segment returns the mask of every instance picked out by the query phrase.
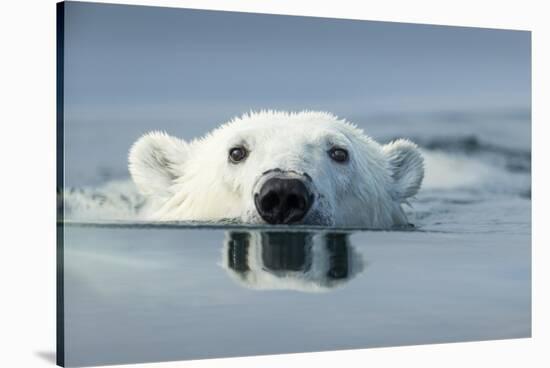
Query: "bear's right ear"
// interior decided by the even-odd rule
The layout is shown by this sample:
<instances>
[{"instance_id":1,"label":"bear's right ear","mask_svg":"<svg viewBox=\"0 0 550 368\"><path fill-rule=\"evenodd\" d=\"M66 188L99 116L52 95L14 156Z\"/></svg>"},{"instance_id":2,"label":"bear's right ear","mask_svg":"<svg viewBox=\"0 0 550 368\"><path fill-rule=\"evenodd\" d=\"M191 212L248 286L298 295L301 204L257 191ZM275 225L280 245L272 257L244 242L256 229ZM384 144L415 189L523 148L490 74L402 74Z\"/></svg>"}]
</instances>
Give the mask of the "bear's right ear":
<instances>
[{"instance_id":1,"label":"bear's right ear","mask_svg":"<svg viewBox=\"0 0 550 368\"><path fill-rule=\"evenodd\" d=\"M129 170L134 182L142 194L148 196L165 196L170 194L170 189L175 179L183 175L183 166L188 154L188 144L184 141L162 132L150 132L139 139L134 143L129 153Z\"/></svg>"},{"instance_id":2,"label":"bear's right ear","mask_svg":"<svg viewBox=\"0 0 550 368\"><path fill-rule=\"evenodd\" d=\"M423 180L424 174L424 160L417 145L405 139L399 139L383 146L383 151L389 162L391 172L391 176L394 182L394 194L397 199L403 202L408 198L414 196L419 190Z\"/></svg>"}]
</instances>

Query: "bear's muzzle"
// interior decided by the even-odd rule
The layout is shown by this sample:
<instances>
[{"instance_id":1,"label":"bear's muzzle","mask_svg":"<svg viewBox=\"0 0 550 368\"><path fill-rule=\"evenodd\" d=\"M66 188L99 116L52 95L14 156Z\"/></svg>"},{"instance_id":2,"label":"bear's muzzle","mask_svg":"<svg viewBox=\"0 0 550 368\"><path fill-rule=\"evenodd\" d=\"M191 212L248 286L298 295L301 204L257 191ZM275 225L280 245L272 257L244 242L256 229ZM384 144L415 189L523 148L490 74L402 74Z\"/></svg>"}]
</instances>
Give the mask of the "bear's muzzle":
<instances>
[{"instance_id":1,"label":"bear's muzzle","mask_svg":"<svg viewBox=\"0 0 550 368\"><path fill-rule=\"evenodd\" d=\"M258 192L254 196L254 201L256 209L263 220L270 224L289 224L298 222L304 218L313 204L314 197L306 185L304 181L294 175L289 177L282 172L280 174L272 177L264 181Z\"/></svg>"}]
</instances>

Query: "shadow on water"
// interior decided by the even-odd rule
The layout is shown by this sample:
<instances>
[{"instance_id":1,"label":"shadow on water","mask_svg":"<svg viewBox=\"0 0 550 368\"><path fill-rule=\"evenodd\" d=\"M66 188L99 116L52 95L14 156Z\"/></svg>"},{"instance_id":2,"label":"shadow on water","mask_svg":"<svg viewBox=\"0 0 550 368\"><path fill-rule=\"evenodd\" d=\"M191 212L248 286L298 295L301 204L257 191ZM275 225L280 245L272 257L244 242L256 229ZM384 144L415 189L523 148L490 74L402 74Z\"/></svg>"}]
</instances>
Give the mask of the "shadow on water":
<instances>
[{"instance_id":1,"label":"shadow on water","mask_svg":"<svg viewBox=\"0 0 550 368\"><path fill-rule=\"evenodd\" d=\"M191 230L202 229L215 230L254 231L279 232L299 232L330 231L335 233L357 231L379 232L394 231L423 231L413 224L399 225L395 225L389 229L369 228L359 226L333 227L329 227L322 225L281 224L276 225L262 224L251 224L236 222L229 220L225 220L212 222L204 221L159 221L113 220L102 221L94 220L65 220L57 222L57 226L67 227L94 228L99 228L116 229L116 228L141 230L150 229L184 229Z\"/></svg>"},{"instance_id":2,"label":"shadow on water","mask_svg":"<svg viewBox=\"0 0 550 368\"><path fill-rule=\"evenodd\" d=\"M222 265L233 278L240 284L251 289L272 290L294 290L308 292L327 291L349 281L364 269L364 260L351 244L347 233L280 232L226 232L224 245Z\"/></svg>"}]
</instances>

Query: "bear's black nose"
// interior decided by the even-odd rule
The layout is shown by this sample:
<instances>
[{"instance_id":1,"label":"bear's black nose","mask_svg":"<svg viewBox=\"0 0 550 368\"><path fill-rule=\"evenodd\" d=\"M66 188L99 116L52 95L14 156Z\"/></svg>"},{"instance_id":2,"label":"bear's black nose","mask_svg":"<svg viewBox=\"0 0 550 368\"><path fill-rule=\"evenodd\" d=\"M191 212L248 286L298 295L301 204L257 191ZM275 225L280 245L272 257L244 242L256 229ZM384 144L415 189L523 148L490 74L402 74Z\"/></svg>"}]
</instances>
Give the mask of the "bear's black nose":
<instances>
[{"instance_id":1,"label":"bear's black nose","mask_svg":"<svg viewBox=\"0 0 550 368\"><path fill-rule=\"evenodd\" d=\"M305 185L301 180L293 178L285 178L276 177L267 180L255 196L255 205L261 217L267 222L271 224L287 224L299 221L304 218L311 206L313 201L313 197Z\"/></svg>"}]
</instances>

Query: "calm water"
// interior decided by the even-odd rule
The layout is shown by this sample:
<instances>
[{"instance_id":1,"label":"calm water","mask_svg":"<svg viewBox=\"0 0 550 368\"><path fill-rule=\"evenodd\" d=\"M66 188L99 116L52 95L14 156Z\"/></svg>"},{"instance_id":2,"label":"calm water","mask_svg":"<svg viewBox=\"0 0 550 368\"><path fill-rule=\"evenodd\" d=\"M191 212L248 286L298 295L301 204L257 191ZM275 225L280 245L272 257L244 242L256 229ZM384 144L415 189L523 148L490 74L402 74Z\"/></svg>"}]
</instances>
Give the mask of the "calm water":
<instances>
[{"instance_id":1,"label":"calm water","mask_svg":"<svg viewBox=\"0 0 550 368\"><path fill-rule=\"evenodd\" d=\"M66 218L64 237L65 359L69 366L206 358L510 338L531 336L531 116L523 114L463 114L401 117L388 125L377 119L366 131L385 143L397 131L419 143L426 160L426 176L421 190L407 210L410 221L417 226L414 231L354 231L332 234L325 229L283 228L273 229L144 223L135 210L142 202L126 172L123 152L133 139L128 129L146 131L138 125L119 126L118 134L107 135L108 124L67 126L68 139L66 167L68 191L63 202ZM87 155L95 138L104 149Z\"/></svg>"},{"instance_id":2,"label":"calm water","mask_svg":"<svg viewBox=\"0 0 550 368\"><path fill-rule=\"evenodd\" d=\"M529 234L507 234L505 241L491 233L465 234L414 231L330 233L315 231L285 232L263 231L247 228L211 229L176 226L157 228L150 226L103 227L74 225L65 227L65 349L68 366L207 358L297 352L526 337L531 335L531 250Z\"/></svg>"}]
</instances>

